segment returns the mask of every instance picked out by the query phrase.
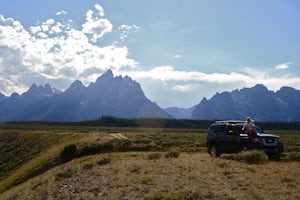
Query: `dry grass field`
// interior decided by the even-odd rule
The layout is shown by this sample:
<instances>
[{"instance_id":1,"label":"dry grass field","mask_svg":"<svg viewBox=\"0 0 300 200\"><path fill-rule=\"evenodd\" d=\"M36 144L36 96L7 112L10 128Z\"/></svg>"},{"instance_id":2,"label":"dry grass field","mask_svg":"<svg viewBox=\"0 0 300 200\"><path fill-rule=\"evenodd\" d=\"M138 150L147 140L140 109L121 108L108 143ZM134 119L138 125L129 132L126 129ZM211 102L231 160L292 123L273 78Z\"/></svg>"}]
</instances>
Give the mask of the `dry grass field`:
<instances>
[{"instance_id":1,"label":"dry grass field","mask_svg":"<svg viewBox=\"0 0 300 200\"><path fill-rule=\"evenodd\" d=\"M17 149L15 157L21 152L25 155L24 151L34 152L18 165L13 165L13 170L9 170L5 164L0 166L8 171L0 177L0 188L4 188L0 194L0 200L37 199L147 199L226 199L230 200L237 199L300 199L300 164L299 160L300 134L296 131L286 131L281 135L288 149L280 162L264 160L258 164L234 160L231 155L223 155L219 158L211 158L207 153L204 145L205 139L205 130L163 129L127 129L87 127L0 127L2 157L13 148ZM39 173L31 173L38 169L48 165L55 159L62 155L61 152L72 145L76 147L76 157L68 162L62 162L52 165ZM32 140L42 142L36 139L41 137L48 134L47 145L37 146L41 149L37 152L25 145L26 141L32 144ZM3 139L9 139L10 146L4 145ZM15 135L17 140L10 139L9 134ZM24 179L30 172L31 176ZM22 145L16 142L22 140ZM94 151L100 149L104 151Z\"/></svg>"},{"instance_id":2,"label":"dry grass field","mask_svg":"<svg viewBox=\"0 0 300 200\"><path fill-rule=\"evenodd\" d=\"M117 153L102 155L97 155L74 160L66 164L54 168L42 175L17 186L2 194L1 199L229 199L300 199L300 162L268 162L264 164L251 165L222 158L211 158L207 153L181 153L178 158L165 158L162 153L162 157L155 159L148 159L147 155L152 153L138 152L133 152L129 153ZM105 163L100 160L109 160Z\"/></svg>"}]
</instances>

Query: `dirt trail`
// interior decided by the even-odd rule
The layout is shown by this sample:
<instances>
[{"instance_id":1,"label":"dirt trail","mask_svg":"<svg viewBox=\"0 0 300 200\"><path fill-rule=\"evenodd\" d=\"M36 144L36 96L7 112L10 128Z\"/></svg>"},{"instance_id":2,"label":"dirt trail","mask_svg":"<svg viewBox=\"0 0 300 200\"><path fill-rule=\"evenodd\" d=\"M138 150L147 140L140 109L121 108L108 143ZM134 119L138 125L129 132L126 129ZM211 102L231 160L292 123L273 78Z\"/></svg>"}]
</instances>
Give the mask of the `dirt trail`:
<instances>
[{"instance_id":1,"label":"dirt trail","mask_svg":"<svg viewBox=\"0 0 300 200\"><path fill-rule=\"evenodd\" d=\"M124 140L122 139L128 140L128 138L121 133L113 133L109 135L111 135L111 136L117 139Z\"/></svg>"}]
</instances>

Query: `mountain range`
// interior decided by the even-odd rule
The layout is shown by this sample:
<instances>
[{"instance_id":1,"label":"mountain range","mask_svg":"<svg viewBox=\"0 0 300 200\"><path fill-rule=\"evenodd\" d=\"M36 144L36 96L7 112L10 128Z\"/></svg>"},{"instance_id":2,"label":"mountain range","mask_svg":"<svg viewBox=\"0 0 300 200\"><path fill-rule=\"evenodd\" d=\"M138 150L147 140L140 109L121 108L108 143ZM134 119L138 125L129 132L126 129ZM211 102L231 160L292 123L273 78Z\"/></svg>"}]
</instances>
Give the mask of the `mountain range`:
<instances>
[{"instance_id":1,"label":"mountain range","mask_svg":"<svg viewBox=\"0 0 300 200\"><path fill-rule=\"evenodd\" d=\"M139 83L135 82L129 77L114 77L112 71L108 70L93 83L86 87L78 80L72 83L70 87L62 93L54 89L48 84L44 86L38 86L34 84L29 88L29 90L21 95L15 93L8 97L0 94L0 121L31 120L46 120L75 121L96 119L102 116L111 116L123 118L172 118L169 114L158 106L156 103L150 101L144 94Z\"/></svg>"},{"instance_id":2,"label":"mountain range","mask_svg":"<svg viewBox=\"0 0 300 200\"><path fill-rule=\"evenodd\" d=\"M224 92L215 94L210 100L203 98L199 104L195 106L191 118L196 119L245 119L248 115L257 121L300 121L300 91L290 87L283 87L279 90L275 92L269 90L263 85L259 84L251 88L244 88L240 90L235 90L231 92Z\"/></svg>"},{"instance_id":3,"label":"mountain range","mask_svg":"<svg viewBox=\"0 0 300 200\"><path fill-rule=\"evenodd\" d=\"M20 121L37 120L76 121L97 119L103 116L110 116L122 118L168 118L185 119L204 120L227 119L235 119L244 120L248 115L257 121L300 121L300 91L290 87L283 87L279 90L275 92L269 90L263 85L257 85L251 88L245 88L228 92L217 93L210 99L204 98L196 105L190 108L184 108L172 107L164 109L160 108L156 103L149 100L145 95L139 83L126 76L124 77L120 76L114 77L113 72L109 70L88 86L85 86L78 80L72 83L70 87L64 91L59 91L53 88L48 84L41 86L34 84L24 93L20 95L15 93L8 97L0 93L0 121Z\"/></svg>"}]
</instances>

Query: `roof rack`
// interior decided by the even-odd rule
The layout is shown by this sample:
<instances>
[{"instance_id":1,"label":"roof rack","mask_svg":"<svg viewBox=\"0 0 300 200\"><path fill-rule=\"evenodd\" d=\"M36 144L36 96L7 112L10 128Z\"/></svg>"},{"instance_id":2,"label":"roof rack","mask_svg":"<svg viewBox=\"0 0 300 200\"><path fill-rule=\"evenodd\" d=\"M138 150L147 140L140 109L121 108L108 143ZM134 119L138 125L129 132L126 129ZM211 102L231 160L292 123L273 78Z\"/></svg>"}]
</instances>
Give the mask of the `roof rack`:
<instances>
[{"instance_id":1,"label":"roof rack","mask_svg":"<svg viewBox=\"0 0 300 200\"><path fill-rule=\"evenodd\" d=\"M215 123L220 124L232 124L241 123L245 123L245 121L237 120L223 120L221 121L215 121Z\"/></svg>"}]
</instances>

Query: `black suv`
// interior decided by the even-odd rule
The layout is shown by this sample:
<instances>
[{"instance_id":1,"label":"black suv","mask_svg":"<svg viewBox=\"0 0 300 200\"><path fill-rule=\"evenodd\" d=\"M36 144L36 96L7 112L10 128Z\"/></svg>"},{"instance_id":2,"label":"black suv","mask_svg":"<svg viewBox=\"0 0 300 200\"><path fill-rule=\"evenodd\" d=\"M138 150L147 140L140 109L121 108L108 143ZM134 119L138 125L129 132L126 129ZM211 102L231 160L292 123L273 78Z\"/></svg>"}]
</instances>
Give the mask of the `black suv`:
<instances>
[{"instance_id":1,"label":"black suv","mask_svg":"<svg viewBox=\"0 0 300 200\"><path fill-rule=\"evenodd\" d=\"M244 132L243 128L245 121L227 120L229 121L217 121L209 126L206 142L209 154L213 157L217 157L224 153L237 153L248 150L253 149L261 150L265 152L269 159L279 160L281 155L283 151L283 143L280 137L278 136L267 134L260 128L256 126L257 136L249 136Z\"/></svg>"}]
</instances>

